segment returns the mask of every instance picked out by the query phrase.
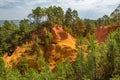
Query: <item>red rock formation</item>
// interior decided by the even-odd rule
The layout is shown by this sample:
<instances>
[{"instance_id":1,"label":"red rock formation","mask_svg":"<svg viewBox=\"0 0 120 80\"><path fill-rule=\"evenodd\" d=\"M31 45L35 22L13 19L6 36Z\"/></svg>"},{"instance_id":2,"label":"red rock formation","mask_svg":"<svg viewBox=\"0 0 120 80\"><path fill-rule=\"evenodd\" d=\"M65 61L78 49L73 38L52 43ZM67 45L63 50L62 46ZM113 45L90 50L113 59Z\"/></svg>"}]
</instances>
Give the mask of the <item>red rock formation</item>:
<instances>
[{"instance_id":1,"label":"red rock formation","mask_svg":"<svg viewBox=\"0 0 120 80\"><path fill-rule=\"evenodd\" d=\"M97 29L95 33L95 36L99 43L105 42L107 40L107 36L108 36L110 32L114 31L118 28L120 28L120 25L116 26L108 27L102 26L98 28Z\"/></svg>"}]
</instances>

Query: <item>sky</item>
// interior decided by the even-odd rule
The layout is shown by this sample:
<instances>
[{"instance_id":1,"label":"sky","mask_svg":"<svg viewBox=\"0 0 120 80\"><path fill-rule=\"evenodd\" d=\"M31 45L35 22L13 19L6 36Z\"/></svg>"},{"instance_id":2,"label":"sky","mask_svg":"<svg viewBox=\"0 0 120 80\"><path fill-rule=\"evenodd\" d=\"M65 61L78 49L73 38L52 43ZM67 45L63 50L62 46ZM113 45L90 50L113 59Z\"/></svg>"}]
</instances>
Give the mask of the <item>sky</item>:
<instances>
[{"instance_id":1,"label":"sky","mask_svg":"<svg viewBox=\"0 0 120 80\"><path fill-rule=\"evenodd\" d=\"M110 15L110 14L118 5L119 3L120 5L120 0L0 0L0 20L17 20L27 18L27 15L32 12L32 9L34 9L38 6L43 7L41 8L57 5L55 6L59 6L62 7L65 12L67 9L68 8L74 9L78 11L79 17L83 19L85 18L96 19L101 17L106 14L106 15Z\"/></svg>"}]
</instances>

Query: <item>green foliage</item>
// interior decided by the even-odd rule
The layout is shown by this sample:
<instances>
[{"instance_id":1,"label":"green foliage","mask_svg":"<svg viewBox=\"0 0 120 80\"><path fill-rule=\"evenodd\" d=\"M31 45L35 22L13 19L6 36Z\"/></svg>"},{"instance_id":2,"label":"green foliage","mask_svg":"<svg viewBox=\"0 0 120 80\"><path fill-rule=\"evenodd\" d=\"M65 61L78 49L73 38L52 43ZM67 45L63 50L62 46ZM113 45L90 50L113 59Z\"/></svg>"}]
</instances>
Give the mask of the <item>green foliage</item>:
<instances>
[{"instance_id":1,"label":"green foliage","mask_svg":"<svg viewBox=\"0 0 120 80\"><path fill-rule=\"evenodd\" d=\"M73 15L72 17L72 12L71 8L68 8L65 14L65 22L64 22L67 27L72 27L72 25L73 21L72 23L73 17L72 19Z\"/></svg>"},{"instance_id":2,"label":"green foliage","mask_svg":"<svg viewBox=\"0 0 120 80\"><path fill-rule=\"evenodd\" d=\"M27 16L31 19L32 17L35 21L35 23L39 24L41 21L42 16L46 15L45 14L45 13L44 9L40 7L36 7L36 9L34 9L33 8L32 13L31 13Z\"/></svg>"},{"instance_id":3,"label":"green foliage","mask_svg":"<svg viewBox=\"0 0 120 80\"><path fill-rule=\"evenodd\" d=\"M96 41L94 40L94 36L90 36L90 40L88 45L87 43L88 46L86 52L88 53L86 57L84 57L84 52L85 52L83 48L79 47L80 46L84 44L85 44L84 39L82 36L80 36L78 42L77 40L77 45L76 45L78 49L78 54L75 62L73 62L73 68L75 72L76 78L76 80L86 79L84 80L88 79L86 80L92 80L96 79L96 73L97 61L97 57L99 56L96 55L97 51Z\"/></svg>"},{"instance_id":4,"label":"green foliage","mask_svg":"<svg viewBox=\"0 0 120 80\"><path fill-rule=\"evenodd\" d=\"M93 20L85 19L84 22L86 28L84 29L86 29L84 34L86 35L90 33L90 34L94 34L94 33L96 29L95 22Z\"/></svg>"},{"instance_id":5,"label":"green foliage","mask_svg":"<svg viewBox=\"0 0 120 80\"><path fill-rule=\"evenodd\" d=\"M83 22L80 18L77 18L75 22L74 20L72 31L73 29L73 33L77 36L79 36L79 34L82 34L83 36L83 32L84 33L86 28L85 27L84 23ZM88 28L87 27L87 29L88 29Z\"/></svg>"},{"instance_id":6,"label":"green foliage","mask_svg":"<svg viewBox=\"0 0 120 80\"><path fill-rule=\"evenodd\" d=\"M45 61L44 54L40 48L38 44L39 43L35 43L32 48L33 49L33 53L37 54L38 58L36 61L37 61L38 66L42 67L46 67L47 63Z\"/></svg>"},{"instance_id":7,"label":"green foliage","mask_svg":"<svg viewBox=\"0 0 120 80\"><path fill-rule=\"evenodd\" d=\"M0 47L1 51L0 49L0 53L3 53L8 51L10 46L11 46L9 43L9 39L10 39L12 34L17 31L18 31L19 28L13 23L8 21L3 22L5 23L0 27L0 45L1 43Z\"/></svg>"},{"instance_id":8,"label":"green foliage","mask_svg":"<svg viewBox=\"0 0 120 80\"><path fill-rule=\"evenodd\" d=\"M65 26L71 29L72 31L71 30L72 34L75 34L77 36L82 33L84 32L85 28L83 21L78 17L78 12L75 10L70 9L72 8L68 8L65 14L65 18L64 25ZM65 29L69 30L66 28L65 28Z\"/></svg>"},{"instance_id":9,"label":"green foliage","mask_svg":"<svg viewBox=\"0 0 120 80\"><path fill-rule=\"evenodd\" d=\"M47 31L46 32L46 36L47 34L46 42L45 40L46 45L49 45L53 38L53 36L51 32Z\"/></svg>"},{"instance_id":10,"label":"green foliage","mask_svg":"<svg viewBox=\"0 0 120 80\"><path fill-rule=\"evenodd\" d=\"M120 59L120 45L119 40L120 42L120 37L119 32L120 34L120 29L118 29L118 30L109 35L108 41L107 44L107 51L106 56L107 54L106 58L109 64L110 69L109 72L110 73L112 74L110 75L120 75L120 66L119 68L120 64L120 61L119 63Z\"/></svg>"},{"instance_id":11,"label":"green foliage","mask_svg":"<svg viewBox=\"0 0 120 80\"><path fill-rule=\"evenodd\" d=\"M24 56L21 60L20 58L20 62L16 65L14 66L23 76L25 73L28 69L28 61L27 56Z\"/></svg>"},{"instance_id":12,"label":"green foliage","mask_svg":"<svg viewBox=\"0 0 120 80\"><path fill-rule=\"evenodd\" d=\"M9 55L11 55L15 49L16 47L17 46L22 44L28 39L30 39L31 35L30 37L30 32L35 29L32 23L31 25L28 21L29 20L23 19L25 20L21 20L19 26L19 27L13 23L8 21L5 21L3 25L0 27L0 45L1 43L0 48L0 55L2 55L6 52L8 52Z\"/></svg>"},{"instance_id":13,"label":"green foliage","mask_svg":"<svg viewBox=\"0 0 120 80\"><path fill-rule=\"evenodd\" d=\"M21 80L19 79L21 76L17 70L16 69L12 70L8 68L5 68L5 65L3 60L0 56L0 80Z\"/></svg>"},{"instance_id":14,"label":"green foliage","mask_svg":"<svg viewBox=\"0 0 120 80\"><path fill-rule=\"evenodd\" d=\"M43 22L44 24L45 25L49 23L53 25L54 24L61 24L62 26L64 19L64 12L62 8L58 6L59 7L53 6L51 6L47 8L36 7L38 8L32 10L32 13L27 16L31 19L34 19L35 21L35 23L39 24ZM44 22L43 18L47 18L46 19Z\"/></svg>"},{"instance_id":15,"label":"green foliage","mask_svg":"<svg viewBox=\"0 0 120 80\"><path fill-rule=\"evenodd\" d=\"M119 80L120 78L119 79L120 74L119 74L120 69L119 65L120 67L120 57L119 52L120 54L119 49L120 51L119 46L120 48L119 43L119 35L118 35L120 31L118 28L118 30L110 34L110 35L106 44L102 44L98 46L96 40L95 42L94 36L90 36L89 43L87 44L88 46L86 52L89 54L85 57L83 56L84 54L84 50L80 47L79 46L86 43L84 43L84 39L81 35L78 41L77 42L78 53L80 53L77 56L76 61L71 64L73 64L73 68L75 73L75 76L74 76L76 80L82 79L85 80L102 80L117 79Z\"/></svg>"},{"instance_id":16,"label":"green foliage","mask_svg":"<svg viewBox=\"0 0 120 80\"><path fill-rule=\"evenodd\" d=\"M50 7L46 9L46 14L48 17L48 21L50 21L52 25L53 24L61 24L62 26L64 19L64 12L62 8L58 6L59 7L54 6L52 7L51 5Z\"/></svg>"},{"instance_id":17,"label":"green foliage","mask_svg":"<svg viewBox=\"0 0 120 80\"><path fill-rule=\"evenodd\" d=\"M57 65L56 70L52 75L52 79L55 80L74 80L75 79L74 76L74 71L71 64L70 65L67 59L66 60L62 62Z\"/></svg>"},{"instance_id":18,"label":"green foliage","mask_svg":"<svg viewBox=\"0 0 120 80\"><path fill-rule=\"evenodd\" d=\"M77 55L76 61L73 63L73 69L74 69L75 78L76 80L80 80L83 79L83 75L84 75L84 59L83 59L83 54L82 53L80 53ZM80 51L81 52L81 51Z\"/></svg>"},{"instance_id":19,"label":"green foliage","mask_svg":"<svg viewBox=\"0 0 120 80\"><path fill-rule=\"evenodd\" d=\"M29 28L28 20L24 19L25 20L21 20L19 26L20 26L20 30L22 34L27 34L25 33L29 32L30 29Z\"/></svg>"},{"instance_id":20,"label":"green foliage","mask_svg":"<svg viewBox=\"0 0 120 80\"><path fill-rule=\"evenodd\" d=\"M5 65L3 60L0 56L0 75L1 73L0 78L3 80L4 78L5 77L6 77Z\"/></svg>"}]
</instances>

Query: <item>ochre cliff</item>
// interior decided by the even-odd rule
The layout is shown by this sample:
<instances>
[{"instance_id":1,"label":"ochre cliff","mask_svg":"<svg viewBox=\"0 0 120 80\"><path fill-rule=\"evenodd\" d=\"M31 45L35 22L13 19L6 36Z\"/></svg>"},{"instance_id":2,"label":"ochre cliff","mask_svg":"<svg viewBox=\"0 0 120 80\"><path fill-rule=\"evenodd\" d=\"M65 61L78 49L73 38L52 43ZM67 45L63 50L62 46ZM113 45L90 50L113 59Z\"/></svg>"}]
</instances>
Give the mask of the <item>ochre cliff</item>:
<instances>
[{"instance_id":1,"label":"ochre cliff","mask_svg":"<svg viewBox=\"0 0 120 80\"><path fill-rule=\"evenodd\" d=\"M69 62L71 62L75 60L77 52L76 51L75 42L76 44L76 39L73 37L68 33L63 30L62 26L58 25L54 25L51 29L47 29L52 33L53 37L52 42L48 44L50 45L46 47L42 45L39 45L39 49L43 51L45 59L48 63L49 64L51 69L54 69L56 65L57 64L62 61L66 58L69 58ZM28 61L28 64L29 66L34 68L39 69L39 68L35 60L35 58L38 58L36 54L32 53L30 50L34 44L36 39L41 37L42 35L42 38L45 34L45 30L44 32L43 29L39 28L38 29L32 32L31 40L28 40L30 41L23 44L21 45L23 46L18 46L15 50L11 56L8 56L6 53L3 57L4 60L7 67L12 67L16 64L18 64L21 60L23 56L27 56L28 58L27 57Z\"/></svg>"}]
</instances>

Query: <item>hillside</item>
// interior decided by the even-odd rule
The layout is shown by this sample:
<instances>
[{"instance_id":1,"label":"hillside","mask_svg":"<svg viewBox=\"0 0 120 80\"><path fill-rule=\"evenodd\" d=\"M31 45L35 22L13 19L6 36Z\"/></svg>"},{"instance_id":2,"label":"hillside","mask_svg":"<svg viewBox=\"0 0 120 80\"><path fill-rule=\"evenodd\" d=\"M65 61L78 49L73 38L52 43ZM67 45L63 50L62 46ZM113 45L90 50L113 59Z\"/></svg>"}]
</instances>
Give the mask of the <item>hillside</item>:
<instances>
[{"instance_id":1,"label":"hillside","mask_svg":"<svg viewBox=\"0 0 120 80\"><path fill-rule=\"evenodd\" d=\"M39 45L40 51L42 48L42 51L44 54L45 59L49 64L52 70L53 69L55 69L53 68L57 65L56 64L62 61L66 58L69 58L71 63L73 61L74 61L76 57L76 53L77 55L75 45L76 39L69 34L70 33L65 32L62 28L62 26L56 25L51 28L51 32L53 36L53 40L52 40L50 44L49 42L49 46L45 47L46 46ZM41 36L44 36L45 35L44 30L40 28L41 29L37 29L37 30L32 32L32 38L30 39L33 39L29 42L24 43L26 44L22 44L22 46L18 46L12 54L11 56L8 56L6 53L3 58L6 64L6 66L12 67L16 65L13 64L17 63L15 64L19 63L19 62L22 58L22 57L27 55L28 57L28 61L30 66L34 68L38 68L37 63L34 59L39 57L34 53L35 52L31 53L28 48L30 48L34 47L35 41L35 40Z\"/></svg>"},{"instance_id":2,"label":"hillside","mask_svg":"<svg viewBox=\"0 0 120 80\"><path fill-rule=\"evenodd\" d=\"M51 42L50 41L49 46L45 47L44 45L39 45L39 49L43 51L45 59L49 64L52 70L53 69L54 69L57 64L62 61L66 59L67 58L71 59L70 60L69 62L71 62L75 61L76 55L77 55L76 48L75 43L76 45L76 39L68 33L67 32L63 30L62 26L56 24L51 28L47 30L50 30L53 36L53 38ZM7 53L3 56L3 58L6 64L6 66L13 67L15 63L18 64L23 57L24 56L28 56L28 63L30 66L31 67L38 69L38 66L36 60L35 62L35 58L37 58L38 57L35 52L30 53L32 52L29 49L33 48L36 41L36 39L41 38L44 36L45 38L45 32L43 28L37 28L37 30L33 31L32 30L32 35L31 40L30 40L27 42L23 44L21 45L23 46L17 46L17 47L14 52L13 52L11 56L8 56ZM116 30L116 29L120 27L119 24L118 26L106 27L108 28L104 27L100 27L96 30L95 35L95 36L99 43L101 43L107 40L108 35L112 32ZM86 47L85 49L86 51L87 47L86 45L84 45L80 46L84 49L84 46ZM88 54L86 53L85 53L86 55ZM45 40L44 38L43 40Z\"/></svg>"}]
</instances>

